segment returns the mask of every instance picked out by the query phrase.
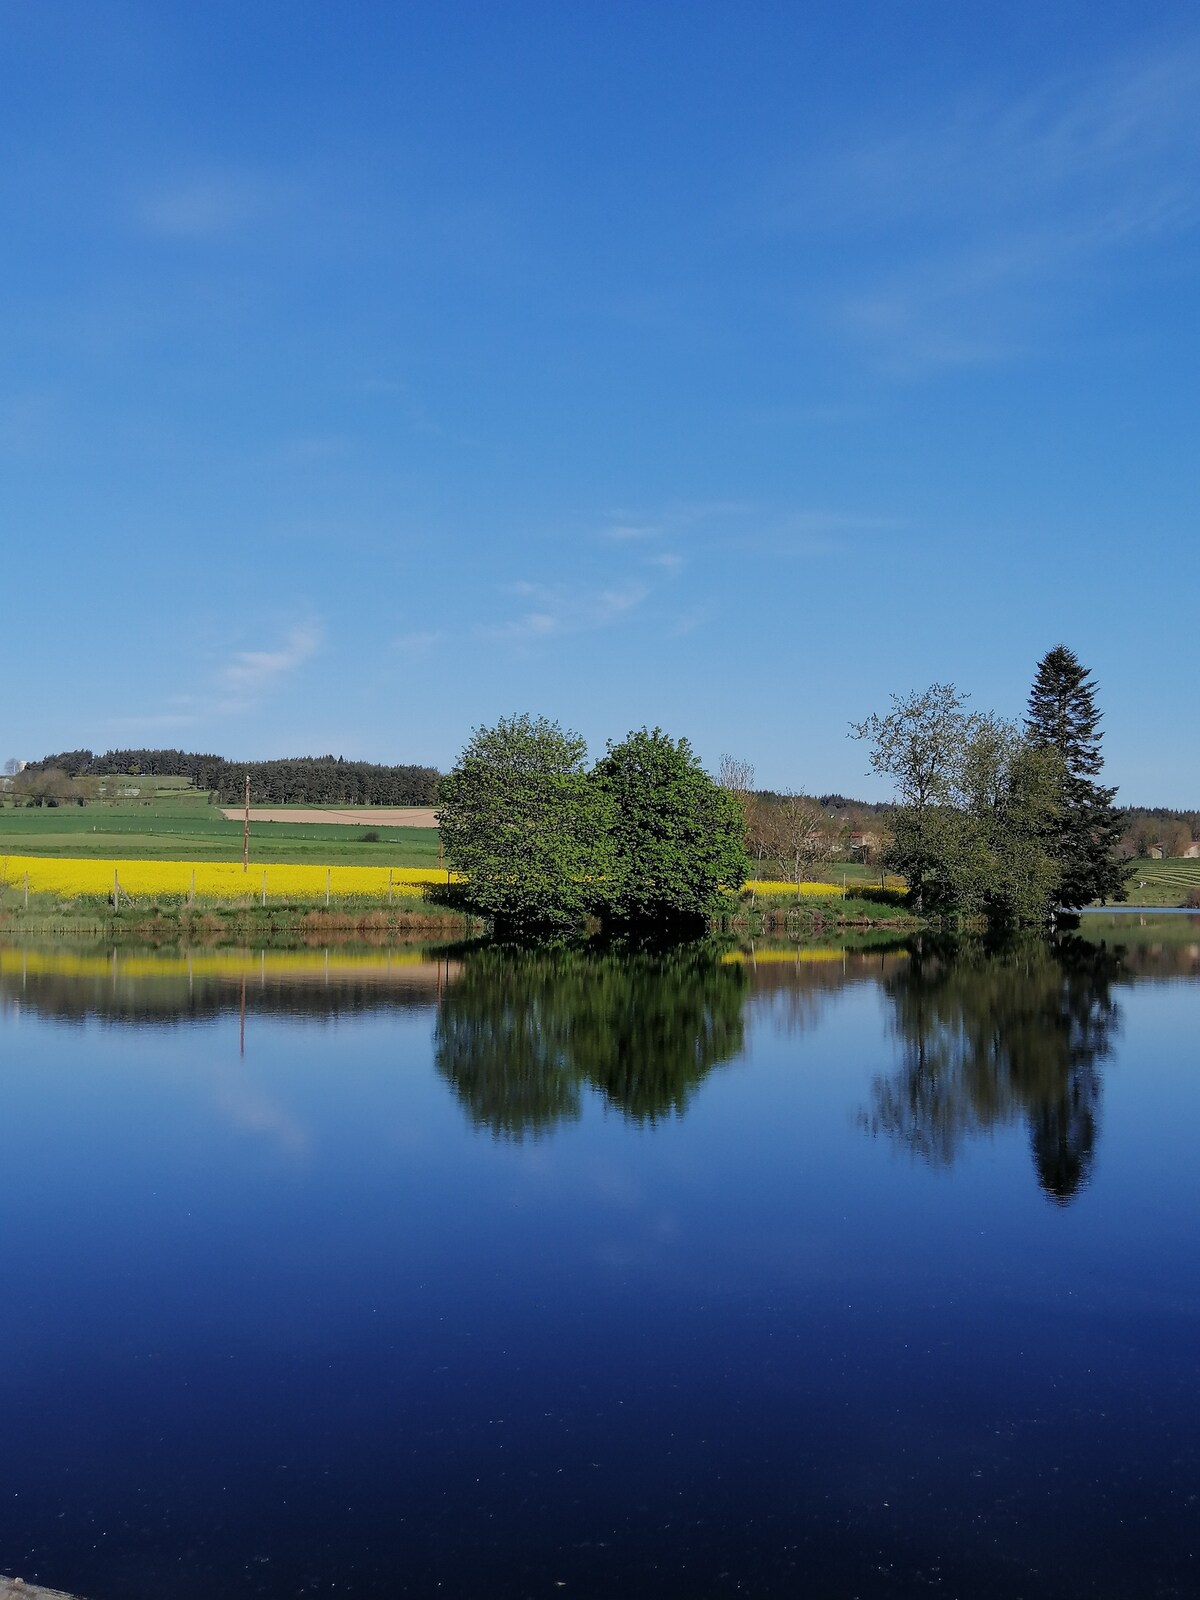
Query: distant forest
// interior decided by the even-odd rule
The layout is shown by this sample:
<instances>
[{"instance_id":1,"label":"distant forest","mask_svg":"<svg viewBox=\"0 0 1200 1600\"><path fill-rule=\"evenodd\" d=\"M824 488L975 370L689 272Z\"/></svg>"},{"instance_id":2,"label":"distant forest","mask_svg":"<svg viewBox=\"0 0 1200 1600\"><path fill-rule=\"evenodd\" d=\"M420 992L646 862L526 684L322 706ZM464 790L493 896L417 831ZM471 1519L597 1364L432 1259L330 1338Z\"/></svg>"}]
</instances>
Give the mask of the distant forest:
<instances>
[{"instance_id":1,"label":"distant forest","mask_svg":"<svg viewBox=\"0 0 1200 1600\"><path fill-rule=\"evenodd\" d=\"M25 768L27 772L61 772L72 778L118 776L187 777L197 789L215 792L222 803L235 804L243 799L245 775L250 777L253 804L430 805L436 802L439 774L435 768L415 765L383 765L349 760L331 755L236 763L219 756L172 749L113 749L99 756L87 749L51 754Z\"/></svg>"}]
</instances>

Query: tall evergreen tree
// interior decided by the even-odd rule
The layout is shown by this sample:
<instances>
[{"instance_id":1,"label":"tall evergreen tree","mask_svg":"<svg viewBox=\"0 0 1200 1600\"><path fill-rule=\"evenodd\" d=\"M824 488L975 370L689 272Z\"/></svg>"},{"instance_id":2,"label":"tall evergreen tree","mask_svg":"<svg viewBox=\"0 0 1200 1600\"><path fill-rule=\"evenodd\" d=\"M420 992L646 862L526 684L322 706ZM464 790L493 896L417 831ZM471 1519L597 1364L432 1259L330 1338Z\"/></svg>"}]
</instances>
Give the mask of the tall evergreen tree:
<instances>
[{"instance_id":1,"label":"tall evergreen tree","mask_svg":"<svg viewBox=\"0 0 1200 1600\"><path fill-rule=\"evenodd\" d=\"M1124 814L1113 804L1117 790L1097 782L1102 769L1100 714L1095 703L1095 685L1090 673L1067 646L1057 645L1042 658L1029 697L1027 727L1032 742L1055 750L1061 762L1059 814L1055 822L1052 849L1060 864L1060 905L1077 909L1094 901L1125 900L1129 867L1119 860L1115 851L1124 825Z\"/></svg>"}]
</instances>

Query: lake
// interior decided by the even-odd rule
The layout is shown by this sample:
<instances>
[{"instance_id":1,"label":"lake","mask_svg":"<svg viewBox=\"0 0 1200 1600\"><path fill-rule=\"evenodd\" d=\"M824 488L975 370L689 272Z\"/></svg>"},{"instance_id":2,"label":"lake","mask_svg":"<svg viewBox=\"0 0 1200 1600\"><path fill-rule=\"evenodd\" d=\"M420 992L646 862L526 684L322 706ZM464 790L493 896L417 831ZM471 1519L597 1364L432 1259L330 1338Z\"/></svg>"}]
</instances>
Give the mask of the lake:
<instances>
[{"instance_id":1,"label":"lake","mask_svg":"<svg viewBox=\"0 0 1200 1600\"><path fill-rule=\"evenodd\" d=\"M0 1287L0 1569L98 1600L258 1596L648 1597L1177 1596L1200 1594L1200 921L1087 917L1079 934L997 948L945 941L638 950L587 947L143 953L0 948Z\"/></svg>"}]
</instances>

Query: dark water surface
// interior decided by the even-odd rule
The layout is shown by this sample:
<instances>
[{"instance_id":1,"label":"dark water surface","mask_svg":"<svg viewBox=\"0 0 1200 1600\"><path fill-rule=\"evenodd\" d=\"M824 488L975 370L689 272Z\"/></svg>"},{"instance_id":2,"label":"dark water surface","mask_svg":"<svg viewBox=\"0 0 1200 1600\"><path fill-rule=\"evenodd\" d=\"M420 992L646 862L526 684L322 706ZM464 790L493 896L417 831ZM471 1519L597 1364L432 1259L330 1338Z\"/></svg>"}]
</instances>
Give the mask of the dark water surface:
<instances>
[{"instance_id":1,"label":"dark water surface","mask_svg":"<svg viewBox=\"0 0 1200 1600\"><path fill-rule=\"evenodd\" d=\"M864 1596L1180 1596L1200 1593L1200 926L1126 922L1047 945L762 950L332 953L158 957L0 950L0 1568L102 1600L301 1595L547 1597Z\"/></svg>"}]
</instances>

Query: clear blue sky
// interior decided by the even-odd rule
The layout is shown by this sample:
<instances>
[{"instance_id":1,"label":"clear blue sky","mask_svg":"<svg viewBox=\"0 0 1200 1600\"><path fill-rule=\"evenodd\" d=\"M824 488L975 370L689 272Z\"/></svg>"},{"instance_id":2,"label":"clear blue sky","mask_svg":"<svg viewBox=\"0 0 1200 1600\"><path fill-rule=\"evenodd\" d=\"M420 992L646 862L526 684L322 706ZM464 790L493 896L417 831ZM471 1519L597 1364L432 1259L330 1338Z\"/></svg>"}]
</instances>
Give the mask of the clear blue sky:
<instances>
[{"instance_id":1,"label":"clear blue sky","mask_svg":"<svg viewBox=\"0 0 1200 1600\"><path fill-rule=\"evenodd\" d=\"M0 758L81 745L176 744L240 757L319 752L450 765L474 725L523 709L578 727L596 750L643 722L688 736L710 766L727 750L754 761L761 784L884 794L845 728L897 692L954 679L979 707L1019 715L1039 656L1061 640L1097 674L1110 776L1128 801L1200 805L1196 610L1200 581L1200 12L1191 4L561 4L57 3L0 3L0 471L4 671Z\"/></svg>"}]
</instances>

